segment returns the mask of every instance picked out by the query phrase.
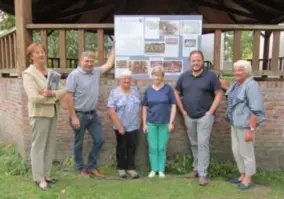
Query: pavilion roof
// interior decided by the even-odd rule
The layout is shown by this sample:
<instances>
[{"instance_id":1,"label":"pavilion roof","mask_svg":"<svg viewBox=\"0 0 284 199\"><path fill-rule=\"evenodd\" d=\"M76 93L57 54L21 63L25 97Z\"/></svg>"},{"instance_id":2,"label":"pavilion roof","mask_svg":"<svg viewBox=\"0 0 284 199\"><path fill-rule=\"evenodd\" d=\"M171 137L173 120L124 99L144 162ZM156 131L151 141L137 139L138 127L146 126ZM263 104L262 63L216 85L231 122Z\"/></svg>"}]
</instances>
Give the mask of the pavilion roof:
<instances>
[{"instance_id":1,"label":"pavilion roof","mask_svg":"<svg viewBox=\"0 0 284 199\"><path fill-rule=\"evenodd\" d=\"M137 14L148 15L164 14L168 15L172 14L183 15L188 15L192 14L203 15L203 22L207 24L213 23L224 24L277 24L284 21L284 0L140 0L142 1L134 0L62 0L32 0L32 7L33 23L113 23L113 15L118 14ZM14 14L14 0L0 0L0 9L10 14Z\"/></svg>"}]
</instances>

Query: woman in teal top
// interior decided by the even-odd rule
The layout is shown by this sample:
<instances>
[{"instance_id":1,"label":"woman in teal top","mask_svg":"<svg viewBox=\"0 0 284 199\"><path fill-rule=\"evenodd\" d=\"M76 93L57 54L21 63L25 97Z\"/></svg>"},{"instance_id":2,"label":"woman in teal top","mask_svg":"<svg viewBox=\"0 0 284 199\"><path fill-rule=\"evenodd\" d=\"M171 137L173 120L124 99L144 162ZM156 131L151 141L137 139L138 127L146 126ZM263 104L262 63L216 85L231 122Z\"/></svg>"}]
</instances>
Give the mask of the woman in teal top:
<instances>
[{"instance_id":1,"label":"woman in teal top","mask_svg":"<svg viewBox=\"0 0 284 199\"><path fill-rule=\"evenodd\" d=\"M174 127L173 123L176 115L176 103L174 93L172 87L167 84L163 84L164 76L164 71L162 67L155 67L152 72L153 85L147 88L145 92L144 98L142 103L143 107L143 131L147 134L147 138L149 149L149 155L151 170L149 177L151 178L155 176L157 171L160 177L165 177L164 170L165 172L166 152L167 146L169 138L169 132L173 131Z\"/></svg>"}]
</instances>

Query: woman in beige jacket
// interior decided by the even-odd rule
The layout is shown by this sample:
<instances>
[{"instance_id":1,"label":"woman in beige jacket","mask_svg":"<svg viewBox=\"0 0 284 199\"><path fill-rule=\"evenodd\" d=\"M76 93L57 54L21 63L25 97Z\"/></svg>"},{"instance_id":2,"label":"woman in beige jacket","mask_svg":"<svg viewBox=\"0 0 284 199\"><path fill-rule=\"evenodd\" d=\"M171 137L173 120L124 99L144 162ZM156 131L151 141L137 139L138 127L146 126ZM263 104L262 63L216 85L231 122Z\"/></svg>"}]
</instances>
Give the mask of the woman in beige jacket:
<instances>
[{"instance_id":1,"label":"woman in beige jacket","mask_svg":"<svg viewBox=\"0 0 284 199\"><path fill-rule=\"evenodd\" d=\"M55 183L57 180L51 178L50 174L52 166L53 156L55 151L56 137L56 128L57 116L59 108L59 100L65 95L65 91L61 85L58 90L46 90L48 70L45 65L46 57L46 52L44 46L41 44L32 43L27 49L27 54L31 64L23 73L23 81L24 89L28 97L28 112L30 119L30 123L32 131L31 163L33 179L40 189L46 191L48 190L48 183Z\"/></svg>"}]
</instances>

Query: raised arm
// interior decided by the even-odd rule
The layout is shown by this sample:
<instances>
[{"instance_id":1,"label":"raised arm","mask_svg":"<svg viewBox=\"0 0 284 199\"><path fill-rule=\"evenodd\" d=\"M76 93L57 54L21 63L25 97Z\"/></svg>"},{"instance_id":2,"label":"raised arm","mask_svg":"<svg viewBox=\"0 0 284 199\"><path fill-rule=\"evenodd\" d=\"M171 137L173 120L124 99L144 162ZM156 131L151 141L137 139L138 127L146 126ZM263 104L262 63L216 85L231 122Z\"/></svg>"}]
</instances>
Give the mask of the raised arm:
<instances>
[{"instance_id":1,"label":"raised arm","mask_svg":"<svg viewBox=\"0 0 284 199\"><path fill-rule=\"evenodd\" d=\"M114 65L115 51L114 43L113 41L113 46L111 50L111 52L106 63L102 65L102 73L104 73L111 69Z\"/></svg>"}]
</instances>

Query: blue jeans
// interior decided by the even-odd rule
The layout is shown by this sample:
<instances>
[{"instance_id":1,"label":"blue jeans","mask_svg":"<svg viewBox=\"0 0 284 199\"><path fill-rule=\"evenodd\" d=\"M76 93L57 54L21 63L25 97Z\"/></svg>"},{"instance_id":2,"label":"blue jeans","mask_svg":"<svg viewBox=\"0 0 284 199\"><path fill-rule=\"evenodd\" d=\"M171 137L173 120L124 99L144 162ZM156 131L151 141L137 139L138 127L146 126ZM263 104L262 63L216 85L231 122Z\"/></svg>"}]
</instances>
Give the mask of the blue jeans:
<instances>
[{"instance_id":1,"label":"blue jeans","mask_svg":"<svg viewBox=\"0 0 284 199\"><path fill-rule=\"evenodd\" d=\"M77 170L80 171L84 170L83 151L83 144L85 131L88 130L92 138L92 148L89 154L88 159L88 165L86 170L92 170L96 169L99 152L102 146L104 141L103 134L102 126L96 111L92 112L94 113L86 113L78 112L76 113L80 122L80 128L78 129L74 129L72 125L72 121L70 117L70 124L73 130L73 140L74 138L73 152Z\"/></svg>"}]
</instances>

